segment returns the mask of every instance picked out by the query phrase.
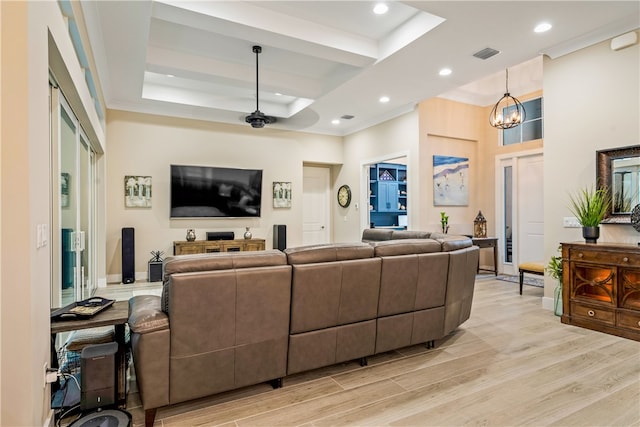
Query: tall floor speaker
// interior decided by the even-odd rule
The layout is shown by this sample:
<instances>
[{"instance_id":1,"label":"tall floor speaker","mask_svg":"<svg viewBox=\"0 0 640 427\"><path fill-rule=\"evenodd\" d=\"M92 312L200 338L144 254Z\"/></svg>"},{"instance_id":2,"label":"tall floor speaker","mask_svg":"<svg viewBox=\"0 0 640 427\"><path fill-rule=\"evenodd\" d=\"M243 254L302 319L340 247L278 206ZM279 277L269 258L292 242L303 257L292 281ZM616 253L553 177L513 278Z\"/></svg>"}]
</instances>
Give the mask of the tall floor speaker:
<instances>
[{"instance_id":1,"label":"tall floor speaker","mask_svg":"<svg viewBox=\"0 0 640 427\"><path fill-rule=\"evenodd\" d=\"M273 248L283 251L286 247L286 225L273 225Z\"/></svg>"},{"instance_id":2,"label":"tall floor speaker","mask_svg":"<svg viewBox=\"0 0 640 427\"><path fill-rule=\"evenodd\" d=\"M134 228L126 227L122 229L122 283L127 284L135 282L135 259L134 236Z\"/></svg>"},{"instance_id":3,"label":"tall floor speaker","mask_svg":"<svg viewBox=\"0 0 640 427\"><path fill-rule=\"evenodd\" d=\"M118 343L114 342L101 344L89 345L84 348L81 353L81 410L85 410L116 404L116 386L117 382L116 369L116 354L118 350Z\"/></svg>"}]
</instances>

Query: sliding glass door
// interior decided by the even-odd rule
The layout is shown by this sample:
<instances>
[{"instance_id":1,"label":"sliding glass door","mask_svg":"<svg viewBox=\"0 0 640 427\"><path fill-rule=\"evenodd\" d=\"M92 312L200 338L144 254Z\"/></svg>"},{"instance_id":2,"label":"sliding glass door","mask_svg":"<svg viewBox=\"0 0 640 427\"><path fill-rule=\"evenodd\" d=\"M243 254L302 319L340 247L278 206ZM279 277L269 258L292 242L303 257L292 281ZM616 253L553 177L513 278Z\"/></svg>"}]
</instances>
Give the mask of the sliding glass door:
<instances>
[{"instance_id":1,"label":"sliding glass door","mask_svg":"<svg viewBox=\"0 0 640 427\"><path fill-rule=\"evenodd\" d=\"M56 121L52 127L52 139L53 153L58 153L53 169L58 176L59 182L57 193L53 199L58 208L52 224L57 224L58 235L52 239L54 260L57 265L54 271L59 280L55 281L51 302L53 307L62 306L92 296L96 288L94 235L95 225L95 193L94 189L95 155L73 112L57 89L52 89L55 93L52 97L52 120ZM57 106L53 104L57 98Z\"/></svg>"}]
</instances>

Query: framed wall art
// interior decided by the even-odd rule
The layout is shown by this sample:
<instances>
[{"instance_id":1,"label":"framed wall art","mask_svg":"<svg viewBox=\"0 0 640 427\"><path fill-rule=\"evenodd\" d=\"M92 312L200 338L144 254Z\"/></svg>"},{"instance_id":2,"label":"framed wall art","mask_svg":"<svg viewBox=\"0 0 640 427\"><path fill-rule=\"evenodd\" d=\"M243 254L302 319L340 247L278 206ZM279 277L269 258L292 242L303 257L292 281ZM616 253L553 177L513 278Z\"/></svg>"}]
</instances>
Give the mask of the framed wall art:
<instances>
[{"instance_id":1,"label":"framed wall art","mask_svg":"<svg viewBox=\"0 0 640 427\"><path fill-rule=\"evenodd\" d=\"M63 172L60 179L60 203L61 207L70 207L70 174Z\"/></svg>"},{"instance_id":2,"label":"framed wall art","mask_svg":"<svg viewBox=\"0 0 640 427\"><path fill-rule=\"evenodd\" d=\"M291 208L291 196L292 198L291 182L273 182L273 208Z\"/></svg>"},{"instance_id":3,"label":"framed wall art","mask_svg":"<svg viewBox=\"0 0 640 427\"><path fill-rule=\"evenodd\" d=\"M125 207L130 208L149 208L152 204L152 176L136 176L128 175L124 177Z\"/></svg>"},{"instance_id":4,"label":"framed wall art","mask_svg":"<svg viewBox=\"0 0 640 427\"><path fill-rule=\"evenodd\" d=\"M433 170L434 206L468 206L469 198L469 159L461 157L433 155Z\"/></svg>"}]
</instances>

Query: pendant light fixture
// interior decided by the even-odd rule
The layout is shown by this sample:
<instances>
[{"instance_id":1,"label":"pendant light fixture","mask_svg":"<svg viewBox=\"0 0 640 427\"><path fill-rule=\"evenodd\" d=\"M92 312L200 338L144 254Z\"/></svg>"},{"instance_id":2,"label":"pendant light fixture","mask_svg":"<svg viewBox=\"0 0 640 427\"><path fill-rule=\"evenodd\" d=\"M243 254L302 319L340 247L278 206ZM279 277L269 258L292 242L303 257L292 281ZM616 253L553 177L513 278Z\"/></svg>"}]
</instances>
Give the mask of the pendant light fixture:
<instances>
[{"instance_id":1,"label":"pendant light fixture","mask_svg":"<svg viewBox=\"0 0 640 427\"><path fill-rule=\"evenodd\" d=\"M491 126L500 129L510 129L516 127L524 122L526 117L526 112L521 102L516 98L510 95L508 85L508 68L506 71L506 90L504 95L495 105L490 113L489 122Z\"/></svg>"}]
</instances>

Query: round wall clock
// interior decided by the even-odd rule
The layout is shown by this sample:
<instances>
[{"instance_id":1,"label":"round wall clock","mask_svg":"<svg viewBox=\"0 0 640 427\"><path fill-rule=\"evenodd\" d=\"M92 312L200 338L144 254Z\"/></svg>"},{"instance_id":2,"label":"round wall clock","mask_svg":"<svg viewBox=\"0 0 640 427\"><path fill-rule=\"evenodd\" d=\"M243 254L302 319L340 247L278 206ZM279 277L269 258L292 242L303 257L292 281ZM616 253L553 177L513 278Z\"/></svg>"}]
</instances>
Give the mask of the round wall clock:
<instances>
[{"instance_id":1,"label":"round wall clock","mask_svg":"<svg viewBox=\"0 0 640 427\"><path fill-rule=\"evenodd\" d=\"M351 199L351 191L349 186L347 185L343 185L338 188L337 198L338 202L341 207L347 207L350 205Z\"/></svg>"}]
</instances>

